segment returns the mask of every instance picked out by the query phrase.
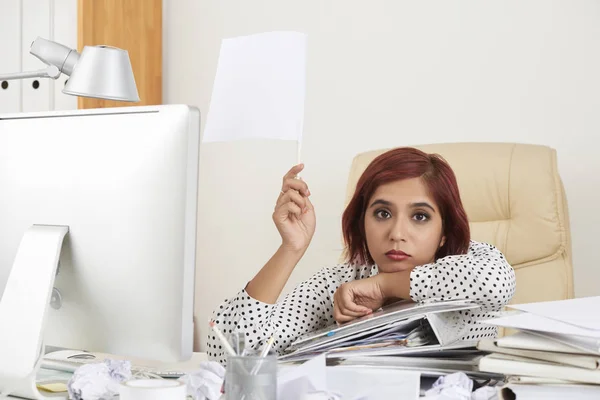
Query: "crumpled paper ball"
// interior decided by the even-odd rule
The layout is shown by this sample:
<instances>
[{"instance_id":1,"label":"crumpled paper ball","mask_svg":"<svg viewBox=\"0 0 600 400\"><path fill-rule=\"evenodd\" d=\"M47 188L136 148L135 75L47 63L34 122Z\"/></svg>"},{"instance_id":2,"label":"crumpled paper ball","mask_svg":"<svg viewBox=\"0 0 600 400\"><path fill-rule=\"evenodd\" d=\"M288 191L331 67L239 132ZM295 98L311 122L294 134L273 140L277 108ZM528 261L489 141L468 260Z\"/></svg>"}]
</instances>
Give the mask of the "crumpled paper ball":
<instances>
[{"instance_id":1,"label":"crumpled paper ball","mask_svg":"<svg viewBox=\"0 0 600 400\"><path fill-rule=\"evenodd\" d=\"M472 393L473 382L464 372L457 372L445 376L441 376L426 393L425 399L438 400L496 400L496 389L492 387L481 387Z\"/></svg>"},{"instance_id":2,"label":"crumpled paper ball","mask_svg":"<svg viewBox=\"0 0 600 400\"><path fill-rule=\"evenodd\" d=\"M472 380L465 374L460 372L442 376L431 386L433 387L426 392L426 396L430 396L439 395L440 400L443 398L461 400L470 400L473 386Z\"/></svg>"},{"instance_id":3,"label":"crumpled paper ball","mask_svg":"<svg viewBox=\"0 0 600 400\"><path fill-rule=\"evenodd\" d=\"M217 362L213 361L200 362L198 369L183 376L179 380L187 384L187 388L188 396L190 396L195 400L218 400L221 396L221 389L225 376L225 368Z\"/></svg>"},{"instance_id":4,"label":"crumpled paper ball","mask_svg":"<svg viewBox=\"0 0 600 400\"><path fill-rule=\"evenodd\" d=\"M108 359L100 363L92 363L83 365L76 370L67 385L69 398L73 400L108 400L119 394L119 384L132 378L131 365L131 361L113 360Z\"/></svg>"}]
</instances>

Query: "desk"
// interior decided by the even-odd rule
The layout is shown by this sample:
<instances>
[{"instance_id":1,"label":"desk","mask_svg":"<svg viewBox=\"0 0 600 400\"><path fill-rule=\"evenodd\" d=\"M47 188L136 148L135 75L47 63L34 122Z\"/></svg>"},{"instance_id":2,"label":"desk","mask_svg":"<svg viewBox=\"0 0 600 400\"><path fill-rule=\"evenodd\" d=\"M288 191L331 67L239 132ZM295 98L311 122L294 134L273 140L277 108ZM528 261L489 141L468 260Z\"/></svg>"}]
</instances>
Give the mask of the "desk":
<instances>
[{"instance_id":1,"label":"desk","mask_svg":"<svg viewBox=\"0 0 600 400\"><path fill-rule=\"evenodd\" d=\"M340 381L343 387L348 387L348 382L361 383L369 382L374 378L386 380L391 380L395 376L410 374L410 371L395 370L387 368L373 368L363 369L355 367L326 367L328 368L345 369L347 372L332 375L327 372L327 377L330 377L337 381L330 389L335 390ZM193 354L192 358L187 361L175 364L163 364L142 359L141 364L133 364L162 370L178 367L185 371L193 371L201 362L209 360L206 353L199 352ZM41 370L38 376L38 380L42 382L47 381L52 377L64 380L69 379L71 373ZM533 390L537 390L541 393L561 389L559 388L551 388L540 386L533 387L525 385L506 385L517 391L529 392ZM67 399L67 393L59 393L51 396L47 395L39 399ZM596 394L600 393L600 387L587 386L582 388L582 395L587 390ZM116 359L125 359L125 357L109 355L98 353L98 358L102 357ZM574 388L563 388L566 398L574 392L568 392L568 389L574 390ZM429 381L430 384L436 379L432 378ZM16 399L19 397L8 396L12 399ZM420 399L428 399L425 397L418 397ZM281 369L293 368L289 366ZM358 390L356 386L351 390ZM423 377L420 382L423 383ZM423 390L421 390L421 395L423 394ZM416 399L417 397L410 397Z\"/></svg>"},{"instance_id":2,"label":"desk","mask_svg":"<svg viewBox=\"0 0 600 400\"><path fill-rule=\"evenodd\" d=\"M142 368L146 371L158 374L161 372L174 371L190 372L196 369L201 362L209 360L207 354L202 352L195 352L189 360L183 362L167 364L155 361L136 359L104 353L93 353L97 358L85 361L78 361L69 360L68 364L63 365L64 369L69 369L73 370L86 363L103 361L104 359L127 360L132 361L132 369ZM64 381L69 379L72 373L64 371L55 371L47 369L40 369L37 376L37 383ZM66 399L67 396L65 392L50 395L45 393L40 399L45 399L49 398L56 399ZM13 400L19 397L8 396Z\"/></svg>"}]
</instances>

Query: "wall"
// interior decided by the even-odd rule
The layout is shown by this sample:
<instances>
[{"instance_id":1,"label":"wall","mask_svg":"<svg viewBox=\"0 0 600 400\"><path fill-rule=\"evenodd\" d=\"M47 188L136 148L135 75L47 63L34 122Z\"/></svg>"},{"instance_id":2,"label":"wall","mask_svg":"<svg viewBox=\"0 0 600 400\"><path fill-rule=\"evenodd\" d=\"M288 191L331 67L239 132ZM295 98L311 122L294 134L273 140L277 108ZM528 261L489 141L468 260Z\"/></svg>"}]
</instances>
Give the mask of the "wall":
<instances>
[{"instance_id":1,"label":"wall","mask_svg":"<svg viewBox=\"0 0 600 400\"><path fill-rule=\"evenodd\" d=\"M37 71L47 67L44 63L30 54L30 48L33 41L38 37L55 41L71 48L77 48L77 0L0 0L0 26L2 30L2 36L0 40L0 74ZM0 113L34 112L41 111L77 109L77 98L63 94L62 90L68 77L63 75L57 80L45 78L29 78L20 80L0 81Z\"/></svg>"},{"instance_id":2,"label":"wall","mask_svg":"<svg viewBox=\"0 0 600 400\"><path fill-rule=\"evenodd\" d=\"M600 275L595 250L600 222L600 178L599 135L600 129L600 3L593 1L512 0L499 2L374 0L369 2L354 0L263 0L243 1L221 0L181 0L164 2L164 102L194 104L207 113L221 38L273 30L299 30L309 34L305 134L302 159L308 166L303 176L310 185L318 217L317 230L311 247L292 276L289 286L309 276L321 266L336 262L340 251L340 223L346 178L353 155L371 149L432 142L493 141L546 144L558 150L559 166L569 200L573 238L576 296L600 295ZM206 144L202 147L196 312L203 344L209 312L225 298L240 290L276 249L279 239L270 218L282 176L295 161L295 144L287 142L253 141L247 142Z\"/></svg>"}]
</instances>

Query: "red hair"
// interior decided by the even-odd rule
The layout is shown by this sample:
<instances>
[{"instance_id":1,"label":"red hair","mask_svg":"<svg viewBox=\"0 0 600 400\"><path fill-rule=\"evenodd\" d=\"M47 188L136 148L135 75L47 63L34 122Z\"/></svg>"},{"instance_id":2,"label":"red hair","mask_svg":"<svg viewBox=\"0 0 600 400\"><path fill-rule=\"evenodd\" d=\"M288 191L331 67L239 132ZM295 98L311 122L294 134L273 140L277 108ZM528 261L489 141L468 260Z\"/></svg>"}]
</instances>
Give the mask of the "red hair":
<instances>
[{"instance_id":1,"label":"red hair","mask_svg":"<svg viewBox=\"0 0 600 400\"><path fill-rule=\"evenodd\" d=\"M358 181L354 195L343 213L342 222L343 235L346 246L346 257L348 262L354 262L362 264L374 264L367 247L364 225L365 212L369 201L378 187L385 184L400 180L415 178L421 178L441 213L443 230L446 241L436 254L436 259L450 255L466 254L468 250L470 241L470 231L467 216L462 204L455 175L448 163L439 154L428 154L418 149L407 147L403 147L390 150L374 159L365 170Z\"/></svg>"}]
</instances>

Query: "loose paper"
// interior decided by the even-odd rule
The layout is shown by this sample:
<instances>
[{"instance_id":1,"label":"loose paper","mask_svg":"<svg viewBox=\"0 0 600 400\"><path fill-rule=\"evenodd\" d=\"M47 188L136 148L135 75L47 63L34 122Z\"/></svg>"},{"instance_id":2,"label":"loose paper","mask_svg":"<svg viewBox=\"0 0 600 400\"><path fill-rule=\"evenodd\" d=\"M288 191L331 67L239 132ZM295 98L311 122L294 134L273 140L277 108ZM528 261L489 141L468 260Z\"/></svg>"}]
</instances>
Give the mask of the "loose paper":
<instances>
[{"instance_id":1,"label":"loose paper","mask_svg":"<svg viewBox=\"0 0 600 400\"><path fill-rule=\"evenodd\" d=\"M283 398L287 400L301 400L317 398L341 398L345 400L415 400L419 398L420 378L420 373L415 371L409 371L384 368L345 366L334 366L326 367L326 359L324 353L310 360L299 366L285 366L281 368L278 377L278 398ZM319 394L329 394L325 397L318 397Z\"/></svg>"},{"instance_id":2,"label":"loose paper","mask_svg":"<svg viewBox=\"0 0 600 400\"><path fill-rule=\"evenodd\" d=\"M327 389L332 392L341 394L343 399L354 400L416 400L419 398L420 380L420 372L414 371L367 367L341 366L327 367Z\"/></svg>"},{"instance_id":3,"label":"loose paper","mask_svg":"<svg viewBox=\"0 0 600 400\"><path fill-rule=\"evenodd\" d=\"M325 355L320 355L306 362L299 366L292 366L283 368L278 375L278 398L290 400L301 400L307 393L314 392L321 392L327 390L326 375L326 362Z\"/></svg>"},{"instance_id":4,"label":"loose paper","mask_svg":"<svg viewBox=\"0 0 600 400\"><path fill-rule=\"evenodd\" d=\"M582 336L600 339L600 331L592 330L584 328L534 314L524 313L519 313L497 318L482 320L483 323L509 328L553 333L570 336Z\"/></svg>"},{"instance_id":5,"label":"loose paper","mask_svg":"<svg viewBox=\"0 0 600 400\"><path fill-rule=\"evenodd\" d=\"M600 307L600 295L593 297L589 297L556 301L551 301L517 305L512 305L509 307L541 316L583 328L594 330L600 334L600 318L598 318L598 310Z\"/></svg>"}]
</instances>

